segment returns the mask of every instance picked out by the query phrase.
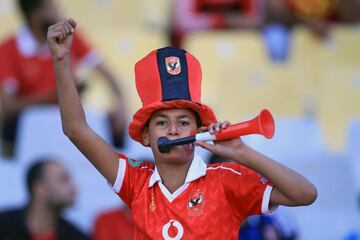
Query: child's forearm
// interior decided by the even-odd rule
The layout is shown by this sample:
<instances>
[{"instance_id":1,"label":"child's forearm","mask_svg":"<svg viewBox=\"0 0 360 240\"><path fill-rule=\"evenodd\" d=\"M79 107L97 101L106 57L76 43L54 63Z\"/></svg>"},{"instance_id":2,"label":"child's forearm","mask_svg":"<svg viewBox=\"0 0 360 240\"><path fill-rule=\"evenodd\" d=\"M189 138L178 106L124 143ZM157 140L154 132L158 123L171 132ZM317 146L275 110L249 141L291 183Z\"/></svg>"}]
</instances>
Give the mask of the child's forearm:
<instances>
[{"instance_id":1,"label":"child's forearm","mask_svg":"<svg viewBox=\"0 0 360 240\"><path fill-rule=\"evenodd\" d=\"M86 120L84 112L75 84L73 74L71 69L70 60L70 56L68 55L61 59L54 59L53 62L55 71L56 81L58 100L59 103L63 130L66 135L71 136L73 133L75 131L82 127L86 126Z\"/></svg>"},{"instance_id":2,"label":"child's forearm","mask_svg":"<svg viewBox=\"0 0 360 240\"><path fill-rule=\"evenodd\" d=\"M306 178L294 171L268 157L260 153L245 145L244 144L241 151L237 151L237 154L234 160L239 163L252 169L267 178L273 183L275 192L272 193L273 204L279 205L288 205L292 206L301 205L307 205L315 201L317 194L315 186L309 182Z\"/></svg>"},{"instance_id":3,"label":"child's forearm","mask_svg":"<svg viewBox=\"0 0 360 240\"><path fill-rule=\"evenodd\" d=\"M61 116L63 130L66 135L85 156L100 172L110 183L114 183L117 174L118 164L118 154L97 134L93 130L87 126L85 115L75 84L70 62L70 53L75 31L76 23L73 19L68 19L62 18L55 24L49 27L47 37L48 41L48 45L52 55L55 72L57 93Z\"/></svg>"}]
</instances>

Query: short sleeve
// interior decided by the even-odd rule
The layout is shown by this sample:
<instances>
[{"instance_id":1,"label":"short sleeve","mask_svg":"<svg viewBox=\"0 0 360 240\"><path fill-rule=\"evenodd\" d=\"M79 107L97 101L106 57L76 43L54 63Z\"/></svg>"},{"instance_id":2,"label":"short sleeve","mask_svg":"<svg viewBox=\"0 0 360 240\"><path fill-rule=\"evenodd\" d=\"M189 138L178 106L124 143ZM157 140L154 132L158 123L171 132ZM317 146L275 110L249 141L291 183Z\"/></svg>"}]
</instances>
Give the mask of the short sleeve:
<instances>
[{"instance_id":1,"label":"short sleeve","mask_svg":"<svg viewBox=\"0 0 360 240\"><path fill-rule=\"evenodd\" d=\"M93 67L97 66L99 64L103 61L102 57L100 55L95 49L91 48L90 44L84 39L81 33L77 31L75 35L74 40L72 51L72 56L74 59L76 63L84 63L87 65L85 66Z\"/></svg>"},{"instance_id":2,"label":"short sleeve","mask_svg":"<svg viewBox=\"0 0 360 240\"><path fill-rule=\"evenodd\" d=\"M152 163L139 161L129 158L124 155L119 154L119 164L117 176L113 186L113 189L122 200L126 203L129 208L131 208L131 204L138 195L143 187L147 187L149 177L152 173L154 168L154 164Z\"/></svg>"},{"instance_id":3,"label":"short sleeve","mask_svg":"<svg viewBox=\"0 0 360 240\"><path fill-rule=\"evenodd\" d=\"M236 163L225 163L221 165L222 170L221 173L221 179L224 191L227 199L229 203L232 207L235 213L240 217L245 218L251 215L260 214L264 214L272 212L269 209L270 197L272 189L272 184L264 177L254 171Z\"/></svg>"},{"instance_id":4,"label":"short sleeve","mask_svg":"<svg viewBox=\"0 0 360 240\"><path fill-rule=\"evenodd\" d=\"M89 43L84 39L82 33L77 30L75 35L74 37L73 46L72 50L76 59L79 60L86 56L87 54L91 52L92 48L91 48Z\"/></svg>"},{"instance_id":5,"label":"short sleeve","mask_svg":"<svg viewBox=\"0 0 360 240\"><path fill-rule=\"evenodd\" d=\"M0 58L0 86L1 86L9 79L15 78L15 71L12 59L16 53L16 49L15 49L13 41L7 41L0 46L0 53L1 51Z\"/></svg>"}]
</instances>

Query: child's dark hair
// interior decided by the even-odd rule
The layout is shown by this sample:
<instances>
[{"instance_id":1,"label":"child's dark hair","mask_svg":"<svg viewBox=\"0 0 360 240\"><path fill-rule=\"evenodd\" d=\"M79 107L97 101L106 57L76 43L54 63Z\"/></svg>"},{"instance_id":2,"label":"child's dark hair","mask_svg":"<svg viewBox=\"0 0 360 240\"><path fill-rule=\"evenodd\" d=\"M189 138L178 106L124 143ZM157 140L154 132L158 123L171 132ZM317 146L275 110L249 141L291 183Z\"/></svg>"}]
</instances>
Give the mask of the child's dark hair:
<instances>
[{"instance_id":1,"label":"child's dark hair","mask_svg":"<svg viewBox=\"0 0 360 240\"><path fill-rule=\"evenodd\" d=\"M201 120L198 114L198 113L193 110L190 109L194 114L196 118L197 127L200 128L202 125Z\"/></svg>"},{"instance_id":2,"label":"child's dark hair","mask_svg":"<svg viewBox=\"0 0 360 240\"><path fill-rule=\"evenodd\" d=\"M51 163L57 163L54 161L44 157L45 158L40 158L36 160L35 159L35 163L29 167L28 172L27 170L26 183L27 189L31 197L33 194L33 188L34 184L43 180L44 179L45 171L46 166Z\"/></svg>"},{"instance_id":3,"label":"child's dark hair","mask_svg":"<svg viewBox=\"0 0 360 240\"><path fill-rule=\"evenodd\" d=\"M43 4L44 0L18 0L18 6L23 16L26 20L29 20L29 15L30 17L31 12L39 8Z\"/></svg>"}]
</instances>

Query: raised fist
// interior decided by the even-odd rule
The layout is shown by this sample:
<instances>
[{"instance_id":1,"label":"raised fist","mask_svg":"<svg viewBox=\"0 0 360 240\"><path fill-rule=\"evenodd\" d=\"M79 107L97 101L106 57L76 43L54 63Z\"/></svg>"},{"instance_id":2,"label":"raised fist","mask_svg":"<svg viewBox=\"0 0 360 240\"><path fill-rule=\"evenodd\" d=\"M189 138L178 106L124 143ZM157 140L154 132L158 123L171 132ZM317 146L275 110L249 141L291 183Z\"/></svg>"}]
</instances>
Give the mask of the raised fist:
<instances>
[{"instance_id":1,"label":"raised fist","mask_svg":"<svg viewBox=\"0 0 360 240\"><path fill-rule=\"evenodd\" d=\"M74 34L76 26L76 22L73 19L69 18L71 19L62 18L56 23L48 28L47 39L48 45L53 59L56 60L62 60L65 56L69 55L71 48L74 36Z\"/></svg>"}]
</instances>

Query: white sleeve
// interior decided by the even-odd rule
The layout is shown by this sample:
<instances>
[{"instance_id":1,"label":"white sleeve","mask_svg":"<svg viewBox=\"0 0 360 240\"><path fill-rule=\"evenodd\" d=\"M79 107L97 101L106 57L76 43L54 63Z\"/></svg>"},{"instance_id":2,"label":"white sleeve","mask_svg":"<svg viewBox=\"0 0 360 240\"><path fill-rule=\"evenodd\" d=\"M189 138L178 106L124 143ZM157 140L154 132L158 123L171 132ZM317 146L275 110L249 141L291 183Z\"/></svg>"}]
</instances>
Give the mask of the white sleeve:
<instances>
[{"instance_id":1,"label":"white sleeve","mask_svg":"<svg viewBox=\"0 0 360 240\"><path fill-rule=\"evenodd\" d=\"M269 208L271 192L272 192L273 188L272 186L268 185L268 187L267 185L263 194L262 204L261 206L261 210L262 214L269 214L274 212L278 207L279 206L275 206L270 209Z\"/></svg>"},{"instance_id":2,"label":"white sleeve","mask_svg":"<svg viewBox=\"0 0 360 240\"><path fill-rule=\"evenodd\" d=\"M118 193L120 192L123 182L125 176L126 168L126 160L121 158L119 158L119 163L117 175L116 179L112 187L115 192Z\"/></svg>"}]
</instances>

